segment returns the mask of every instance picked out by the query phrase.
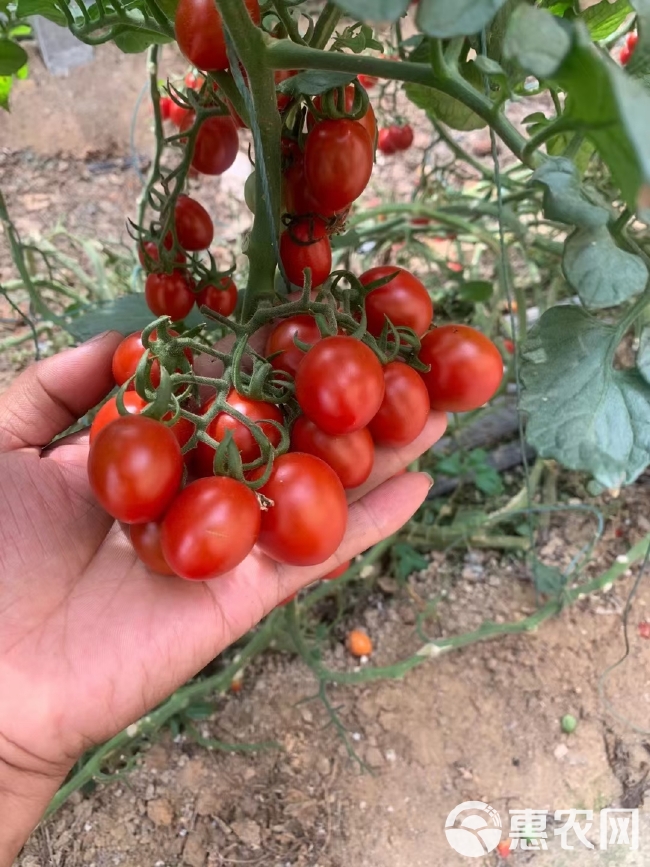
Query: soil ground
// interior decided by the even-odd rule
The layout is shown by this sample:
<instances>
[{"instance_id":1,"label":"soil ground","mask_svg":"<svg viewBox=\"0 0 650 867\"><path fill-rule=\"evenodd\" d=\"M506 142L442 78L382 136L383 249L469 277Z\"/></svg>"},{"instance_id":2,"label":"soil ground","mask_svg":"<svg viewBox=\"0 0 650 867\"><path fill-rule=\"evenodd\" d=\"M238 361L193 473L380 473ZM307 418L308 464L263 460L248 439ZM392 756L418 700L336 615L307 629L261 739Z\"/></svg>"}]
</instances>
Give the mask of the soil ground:
<instances>
[{"instance_id":1,"label":"soil ground","mask_svg":"<svg viewBox=\"0 0 650 867\"><path fill-rule=\"evenodd\" d=\"M284 653L270 653L246 671L242 692L217 699L214 715L200 724L202 734L233 742L277 741L280 747L251 754L212 752L168 733L142 753L135 769L117 782L74 797L33 835L18 862L21 867L177 867L211 867L234 864L315 867L460 867L473 861L452 851L444 836L444 821L451 809L463 801L486 801L499 811L507 829L508 809L599 810L607 806L641 807L640 851L621 845L601 851L595 826L587 835L596 847L590 850L573 838L574 851L562 851L549 819L549 851L515 851L508 863L570 866L647 864L650 858L650 819L643 809L650 757L650 648L636 626L650 618L650 588L644 580L630 612L630 655L603 685L602 675L624 652L621 614L638 571L638 564L609 591L583 600L534 632L476 645L427 661L402 680L331 689L330 697L366 770L350 758L319 701L300 703L316 691L313 677L302 662ZM0 182L19 230L27 236L46 232L62 219L70 230L91 237L124 237L124 222L140 190L129 143L133 107L144 79L144 59L101 47L94 63L66 79L50 79L35 57L30 80L17 84L11 118L3 116L0 131ZM535 600L529 573L515 556L472 550L454 557L432 554L429 566L400 586L377 573L365 578L359 604L323 646L324 660L330 667L353 669L342 640L348 628L361 625L372 637L376 650L368 666L385 665L414 653L422 643L415 630L418 601L441 597L435 616L426 623L435 638L472 631L487 620L499 623L522 618L534 610ZM605 531L587 571L591 577L602 573L649 531L647 477L616 498L593 501L606 515ZM245 152L229 175L203 186L202 201L210 201L225 246L235 241L247 220L240 206L242 180L248 172ZM554 517L539 554L546 564L565 567L594 533L593 519L572 511ZM417 147L398 164L381 158L370 195L408 195L421 154ZM135 124L136 152L148 153L148 117L144 106ZM0 383L6 383L28 356L0 355ZM579 721L574 735L562 734L560 718L569 712ZM575 496L576 479L562 474L559 489ZM420 120L415 146L427 144L426 122ZM5 251L0 254L0 280L10 275ZM486 145L483 132L472 139L477 154ZM494 852L479 863L498 864Z\"/></svg>"}]
</instances>

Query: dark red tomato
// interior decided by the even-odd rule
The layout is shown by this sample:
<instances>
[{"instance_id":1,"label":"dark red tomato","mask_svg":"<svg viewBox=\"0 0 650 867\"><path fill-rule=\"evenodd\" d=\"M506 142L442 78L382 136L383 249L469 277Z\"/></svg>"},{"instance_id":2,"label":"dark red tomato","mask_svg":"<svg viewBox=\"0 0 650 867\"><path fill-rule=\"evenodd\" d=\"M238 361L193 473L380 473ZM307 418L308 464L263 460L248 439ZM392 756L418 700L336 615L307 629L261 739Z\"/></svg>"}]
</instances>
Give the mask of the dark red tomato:
<instances>
[{"instance_id":1,"label":"dark red tomato","mask_svg":"<svg viewBox=\"0 0 650 867\"><path fill-rule=\"evenodd\" d=\"M429 414L429 401L427 389L418 373L403 362L395 361L384 366L385 394L380 408L367 427L377 445L395 447L405 446L414 441L424 428Z\"/></svg>"},{"instance_id":2,"label":"dark red tomato","mask_svg":"<svg viewBox=\"0 0 650 867\"><path fill-rule=\"evenodd\" d=\"M159 103L160 107L161 117L163 121L170 119L171 115L171 107L173 103L171 97L164 95L160 97Z\"/></svg>"},{"instance_id":3,"label":"dark red tomato","mask_svg":"<svg viewBox=\"0 0 650 867\"><path fill-rule=\"evenodd\" d=\"M351 560L347 560L340 565L323 576L322 580L334 580L340 577L349 569L352 562Z\"/></svg>"},{"instance_id":4,"label":"dark red tomato","mask_svg":"<svg viewBox=\"0 0 650 867\"><path fill-rule=\"evenodd\" d=\"M280 258L288 279L294 285L303 287L305 282L304 269L309 268L311 272L311 282L313 287L320 286L330 274L332 262L332 256L330 242L326 232L326 224L318 217L298 218L280 235Z\"/></svg>"},{"instance_id":5,"label":"dark red tomato","mask_svg":"<svg viewBox=\"0 0 650 867\"><path fill-rule=\"evenodd\" d=\"M342 119L338 120L325 120L316 124L308 135L305 147L305 173L312 193L323 209L343 210L355 200L365 189L371 176L373 164L373 144L366 129L354 120Z\"/></svg>"},{"instance_id":6,"label":"dark red tomato","mask_svg":"<svg viewBox=\"0 0 650 867\"><path fill-rule=\"evenodd\" d=\"M171 274L159 273L152 273L148 275L145 284L145 298L148 306L155 316L167 315L174 321L182 320L188 315L194 306L195 296L192 290L192 280L186 272L179 270L175 270Z\"/></svg>"},{"instance_id":7,"label":"dark red tomato","mask_svg":"<svg viewBox=\"0 0 650 867\"><path fill-rule=\"evenodd\" d=\"M263 513L258 545L269 556L277 561L298 566L316 565L325 561L337 550L345 534L348 513L345 492L336 474L326 463L311 455L299 453L288 453L276 458L269 480L259 491L274 503Z\"/></svg>"},{"instance_id":8,"label":"dark red tomato","mask_svg":"<svg viewBox=\"0 0 650 867\"><path fill-rule=\"evenodd\" d=\"M198 480L185 487L172 503L163 520L161 538L164 557L176 574L188 580L206 580L217 577L233 569L243 561L253 548L259 534L261 512L256 495L242 483L227 477L220 476Z\"/></svg>"},{"instance_id":9,"label":"dark red tomato","mask_svg":"<svg viewBox=\"0 0 650 867\"><path fill-rule=\"evenodd\" d=\"M176 10L175 19L176 38L181 51L193 65L202 70L214 71L226 69L230 66L227 55L225 38L221 17L214 0L180 0ZM258 0L245 0L246 7L253 21L259 26L261 18Z\"/></svg>"},{"instance_id":10,"label":"dark red tomato","mask_svg":"<svg viewBox=\"0 0 650 867\"><path fill-rule=\"evenodd\" d=\"M475 329L465 325L450 324L436 328L424 336L419 358L424 364L432 366L430 372L421 374L428 391L431 409L450 412L463 412L476 409L488 401L498 389L503 376L503 361L498 348L485 336Z\"/></svg>"},{"instance_id":11,"label":"dark red tomato","mask_svg":"<svg viewBox=\"0 0 650 867\"><path fill-rule=\"evenodd\" d=\"M396 125L390 126L389 131L391 136L391 140L396 150L406 150L412 145L414 137L413 131L411 126L407 124L401 127Z\"/></svg>"},{"instance_id":12,"label":"dark red tomato","mask_svg":"<svg viewBox=\"0 0 650 867\"><path fill-rule=\"evenodd\" d=\"M112 368L113 376L117 385L122 385L135 374L137 366L145 350L141 340L142 332L138 331L129 335L120 343L115 351L112 361ZM154 360L150 374L152 386L156 388L160 383L160 366L158 361ZM185 348L184 354L190 364L194 361L191 349ZM172 336L178 336L178 332L169 328L168 333ZM151 335L154 340L156 336L155 330Z\"/></svg>"},{"instance_id":13,"label":"dark red tomato","mask_svg":"<svg viewBox=\"0 0 650 867\"><path fill-rule=\"evenodd\" d=\"M325 218L333 217L337 211L325 208L314 197L309 188L305 174L303 154L299 154L283 174L283 194L285 210L291 215L318 215Z\"/></svg>"},{"instance_id":14,"label":"dark red tomato","mask_svg":"<svg viewBox=\"0 0 650 867\"><path fill-rule=\"evenodd\" d=\"M431 218L427 217L415 217L411 219L411 224L415 226L420 226L427 225L431 222Z\"/></svg>"},{"instance_id":15,"label":"dark red tomato","mask_svg":"<svg viewBox=\"0 0 650 867\"><path fill-rule=\"evenodd\" d=\"M136 553L145 566L155 573L163 575L171 575L175 574L165 559L161 546L161 523L153 521L142 524L132 524L129 529L131 542Z\"/></svg>"},{"instance_id":16,"label":"dark red tomato","mask_svg":"<svg viewBox=\"0 0 650 867\"><path fill-rule=\"evenodd\" d=\"M235 309L237 302L237 287L231 277L225 276L220 279L216 285L207 285L196 297L198 307L204 306L224 316L230 316Z\"/></svg>"},{"instance_id":17,"label":"dark red tomato","mask_svg":"<svg viewBox=\"0 0 650 867\"><path fill-rule=\"evenodd\" d=\"M175 207L175 221L176 233L179 244L187 251L198 251L207 249L214 237L214 229L212 221L206 209L197 201L186 195L179 195Z\"/></svg>"},{"instance_id":18,"label":"dark red tomato","mask_svg":"<svg viewBox=\"0 0 650 867\"><path fill-rule=\"evenodd\" d=\"M359 74L358 79L359 83L367 90L375 86L378 82L378 78L376 77L363 74Z\"/></svg>"},{"instance_id":19,"label":"dark red tomato","mask_svg":"<svg viewBox=\"0 0 650 867\"><path fill-rule=\"evenodd\" d=\"M117 406L117 397L112 397L100 408L93 421L90 430L89 442L92 444L100 431L110 423L115 420L121 417L120 413ZM137 414L141 412L147 404L135 391L127 391L124 395L124 406L128 413Z\"/></svg>"},{"instance_id":20,"label":"dark red tomato","mask_svg":"<svg viewBox=\"0 0 650 867\"><path fill-rule=\"evenodd\" d=\"M288 318L279 322L268 337L265 352L266 357L278 352L279 354L270 361L274 369L284 371L295 377L297 369L305 354L294 342L294 337L306 344L313 345L319 342L322 338L321 334L314 318L307 314L300 314Z\"/></svg>"},{"instance_id":21,"label":"dark red tomato","mask_svg":"<svg viewBox=\"0 0 650 867\"><path fill-rule=\"evenodd\" d=\"M237 130L232 118L226 115L209 117L203 121L195 140L191 166L199 172L208 175L219 175L226 171L234 162L238 152L239 142ZM181 131L185 131L193 125L193 118L181 125Z\"/></svg>"},{"instance_id":22,"label":"dark red tomato","mask_svg":"<svg viewBox=\"0 0 650 867\"><path fill-rule=\"evenodd\" d=\"M384 393L384 379L382 366L374 353L359 340L346 336L332 336L322 340L306 354L298 369L296 376L296 396L303 411L317 426L327 433L335 435L350 433L366 426L380 408Z\"/></svg>"},{"instance_id":23,"label":"dark red tomato","mask_svg":"<svg viewBox=\"0 0 650 867\"><path fill-rule=\"evenodd\" d=\"M141 415L126 415L114 421L99 432L89 451L88 464L88 476L91 488L100 505L113 517L125 523L144 523L156 520L163 514L174 497L181 483L183 462L179 445L172 432L164 424Z\"/></svg>"},{"instance_id":24,"label":"dark red tomato","mask_svg":"<svg viewBox=\"0 0 650 867\"><path fill-rule=\"evenodd\" d=\"M183 106L171 100L171 104L169 107L169 119L177 128L185 130L193 125L195 114L193 110Z\"/></svg>"},{"instance_id":25,"label":"dark red tomato","mask_svg":"<svg viewBox=\"0 0 650 867\"><path fill-rule=\"evenodd\" d=\"M383 154L388 155L394 154L397 149L392 137L391 128L384 128L379 130L377 147Z\"/></svg>"},{"instance_id":26,"label":"dark red tomato","mask_svg":"<svg viewBox=\"0 0 650 867\"><path fill-rule=\"evenodd\" d=\"M182 417L179 417L175 423L169 427L177 440L181 449L188 443L194 432L195 426L190 420ZM171 420L172 415L171 411L162 417L164 421Z\"/></svg>"},{"instance_id":27,"label":"dark red tomato","mask_svg":"<svg viewBox=\"0 0 650 867\"><path fill-rule=\"evenodd\" d=\"M368 108L365 114L356 122L361 124L367 131L373 146L375 142L377 134L377 124L375 114L371 104L368 104ZM353 84L346 86L345 93L345 112L350 113L353 107L355 98L355 89ZM322 111L322 98L318 96L314 98L314 105L317 110ZM307 119L308 129L312 128L315 122L313 116L310 114ZM338 106L338 96L335 91L334 103Z\"/></svg>"},{"instance_id":28,"label":"dark red tomato","mask_svg":"<svg viewBox=\"0 0 650 867\"><path fill-rule=\"evenodd\" d=\"M151 264L159 262L160 257L158 245L155 241L147 241L138 249L138 258L143 268L150 269ZM173 246L173 236L168 232L164 240L164 249L171 250ZM180 265L186 263L186 257L182 251L178 250L173 260Z\"/></svg>"},{"instance_id":29,"label":"dark red tomato","mask_svg":"<svg viewBox=\"0 0 650 867\"><path fill-rule=\"evenodd\" d=\"M281 439L280 431L274 426L263 421L273 421L283 424L284 420L283 413L279 406L266 402L253 400L238 393L232 388L227 399L227 403L252 421L258 423L261 430L275 448ZM245 464L260 458L260 448L252 434L246 426L225 412L219 412L208 425L206 432L218 442L222 442L229 430ZM208 476L213 474L214 449L200 440L195 451L194 467L197 475ZM212 398L201 408L204 415L213 403Z\"/></svg>"},{"instance_id":30,"label":"dark red tomato","mask_svg":"<svg viewBox=\"0 0 650 867\"><path fill-rule=\"evenodd\" d=\"M274 73L274 77L276 86L281 83L296 75L298 71L296 70L276 70ZM289 94L278 92L277 95L277 102L278 110L282 111L288 107L292 100L292 98Z\"/></svg>"},{"instance_id":31,"label":"dark red tomato","mask_svg":"<svg viewBox=\"0 0 650 867\"><path fill-rule=\"evenodd\" d=\"M365 298L365 306L368 332L376 336L380 336L387 316L394 325L409 327L420 337L430 329L433 316L433 305L426 288L412 273L397 266L387 265L373 268L361 275L359 279L364 286L395 273L395 277L384 285L369 292Z\"/></svg>"},{"instance_id":32,"label":"dark red tomato","mask_svg":"<svg viewBox=\"0 0 650 867\"><path fill-rule=\"evenodd\" d=\"M307 453L318 457L330 466L336 473L344 488L354 488L364 483L368 478L372 469L374 460L374 447L372 438L367 428L362 428L351 433L337 436L325 433L305 416L300 416L294 424L291 435L291 451Z\"/></svg>"}]
</instances>

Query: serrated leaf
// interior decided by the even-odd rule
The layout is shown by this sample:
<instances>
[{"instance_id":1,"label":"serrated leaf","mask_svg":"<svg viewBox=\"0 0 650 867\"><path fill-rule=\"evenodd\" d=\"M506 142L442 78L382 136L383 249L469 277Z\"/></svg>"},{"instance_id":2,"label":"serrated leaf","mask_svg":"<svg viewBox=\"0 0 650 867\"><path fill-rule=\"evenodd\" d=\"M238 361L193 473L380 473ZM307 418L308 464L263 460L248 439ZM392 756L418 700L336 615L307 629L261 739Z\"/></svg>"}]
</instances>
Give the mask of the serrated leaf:
<instances>
[{"instance_id":1,"label":"serrated leaf","mask_svg":"<svg viewBox=\"0 0 650 867\"><path fill-rule=\"evenodd\" d=\"M581 13L581 17L587 26L593 40L597 42L605 39L617 31L623 24L633 10L629 0L617 0L613 3L603 1Z\"/></svg>"},{"instance_id":2,"label":"serrated leaf","mask_svg":"<svg viewBox=\"0 0 650 867\"><path fill-rule=\"evenodd\" d=\"M280 83L276 90L294 96L302 95L316 96L334 88L347 85L357 77L353 74L331 71L308 70L300 73Z\"/></svg>"},{"instance_id":3,"label":"serrated leaf","mask_svg":"<svg viewBox=\"0 0 650 867\"><path fill-rule=\"evenodd\" d=\"M599 309L616 306L641 293L645 288L648 278L648 272L642 258L617 247L607 228L602 226L596 228L578 229L570 235L565 244L563 260L563 268L567 281L577 293L585 306Z\"/></svg>"},{"instance_id":4,"label":"serrated leaf","mask_svg":"<svg viewBox=\"0 0 650 867\"><path fill-rule=\"evenodd\" d=\"M571 48L572 42L570 32L559 19L547 11L523 4L516 9L511 16L504 43L504 55L508 58L515 60L522 68L541 79L548 78L556 73Z\"/></svg>"},{"instance_id":5,"label":"serrated leaf","mask_svg":"<svg viewBox=\"0 0 650 867\"><path fill-rule=\"evenodd\" d=\"M488 25L507 0L420 0L417 11L416 20L418 27L430 36L445 39L476 34Z\"/></svg>"},{"instance_id":6,"label":"serrated leaf","mask_svg":"<svg viewBox=\"0 0 650 867\"><path fill-rule=\"evenodd\" d=\"M541 457L556 459L567 468L587 472L607 488L616 489L635 480L650 463L650 387L637 370L615 370L611 362L619 337L616 328L595 319L580 307L558 306L548 310L530 332L522 354L521 378L522 382L521 409L528 414L527 439Z\"/></svg>"},{"instance_id":7,"label":"serrated leaf","mask_svg":"<svg viewBox=\"0 0 650 867\"><path fill-rule=\"evenodd\" d=\"M5 76L11 75L15 73L26 64L28 59L27 54L23 48L17 43L5 38L0 40L0 75Z\"/></svg>"},{"instance_id":8,"label":"serrated leaf","mask_svg":"<svg viewBox=\"0 0 650 867\"><path fill-rule=\"evenodd\" d=\"M22 19L29 18L36 15L40 15L61 26L66 26L67 22L65 16L58 7L55 0L18 0L16 11L16 17Z\"/></svg>"},{"instance_id":9,"label":"serrated leaf","mask_svg":"<svg viewBox=\"0 0 650 867\"><path fill-rule=\"evenodd\" d=\"M357 20L366 21L383 21L394 22L404 15L408 7L410 0L336 0L336 4L345 12Z\"/></svg>"},{"instance_id":10,"label":"serrated leaf","mask_svg":"<svg viewBox=\"0 0 650 867\"><path fill-rule=\"evenodd\" d=\"M458 292L459 297L472 303L482 303L486 302L492 297L493 291L493 284L488 281L476 280L464 283L459 287Z\"/></svg>"},{"instance_id":11,"label":"serrated leaf","mask_svg":"<svg viewBox=\"0 0 650 867\"><path fill-rule=\"evenodd\" d=\"M9 111L9 98L12 87L12 76L0 76L0 108Z\"/></svg>"},{"instance_id":12,"label":"serrated leaf","mask_svg":"<svg viewBox=\"0 0 650 867\"><path fill-rule=\"evenodd\" d=\"M466 131L484 128L488 124L463 103L447 94L433 88L423 85L409 83L404 86L404 90L408 99L434 119L443 123L455 130ZM461 67L461 74L476 87L483 88L482 75L473 63L468 63Z\"/></svg>"},{"instance_id":13,"label":"serrated leaf","mask_svg":"<svg viewBox=\"0 0 650 867\"><path fill-rule=\"evenodd\" d=\"M535 588L538 593L547 596L557 596L562 590L566 584L567 578L557 567L547 565L533 556L531 564L532 571Z\"/></svg>"},{"instance_id":14,"label":"serrated leaf","mask_svg":"<svg viewBox=\"0 0 650 867\"><path fill-rule=\"evenodd\" d=\"M147 306L143 293L122 296L108 303L98 305L68 322L59 323L74 337L80 341L85 341L96 335L108 330L115 330L126 335L144 328L155 318ZM190 314L184 321L189 327L199 324L204 321L195 307Z\"/></svg>"},{"instance_id":15,"label":"serrated leaf","mask_svg":"<svg viewBox=\"0 0 650 867\"><path fill-rule=\"evenodd\" d=\"M544 214L548 219L565 223L571 225L594 228L607 225L611 213L608 209L590 200L582 187L576 167L571 160L561 157L549 158L532 176L531 182L544 185Z\"/></svg>"}]
</instances>

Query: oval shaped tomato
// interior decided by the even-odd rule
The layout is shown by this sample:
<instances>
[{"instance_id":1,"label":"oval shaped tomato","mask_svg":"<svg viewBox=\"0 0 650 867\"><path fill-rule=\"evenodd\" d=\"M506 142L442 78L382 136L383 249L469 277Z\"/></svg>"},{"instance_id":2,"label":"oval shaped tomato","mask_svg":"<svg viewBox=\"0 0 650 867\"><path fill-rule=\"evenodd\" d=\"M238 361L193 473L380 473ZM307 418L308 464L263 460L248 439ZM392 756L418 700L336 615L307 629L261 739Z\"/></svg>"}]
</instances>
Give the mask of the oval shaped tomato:
<instances>
[{"instance_id":1,"label":"oval shaped tomato","mask_svg":"<svg viewBox=\"0 0 650 867\"><path fill-rule=\"evenodd\" d=\"M323 576L322 580L328 581L337 579L347 571L350 567L352 562L351 560L346 560L342 564Z\"/></svg>"},{"instance_id":2,"label":"oval shaped tomato","mask_svg":"<svg viewBox=\"0 0 650 867\"><path fill-rule=\"evenodd\" d=\"M338 476L344 488L353 488L359 486L368 479L374 463L374 449L373 440L367 428L362 428L351 433L340 435L331 435L324 432L305 416L301 416L296 419L291 434L291 445L292 451L307 453L318 457L330 466Z\"/></svg>"},{"instance_id":3,"label":"oval shaped tomato","mask_svg":"<svg viewBox=\"0 0 650 867\"><path fill-rule=\"evenodd\" d=\"M365 128L354 120L343 119L339 120L325 120L316 124L308 135L305 147L305 172L311 192L322 208L338 211L346 208L363 192L371 176L373 164L373 144Z\"/></svg>"},{"instance_id":4,"label":"oval shaped tomato","mask_svg":"<svg viewBox=\"0 0 650 867\"><path fill-rule=\"evenodd\" d=\"M180 104L170 99L171 104L168 109L170 121L179 129L187 129L194 123L195 112L191 109Z\"/></svg>"},{"instance_id":5,"label":"oval shaped tomato","mask_svg":"<svg viewBox=\"0 0 650 867\"><path fill-rule=\"evenodd\" d=\"M317 426L327 433L336 435L350 433L366 426L380 408L384 393L384 378L381 364L373 352L359 340L346 336L332 336L324 339L308 352L298 368L296 376L296 396L303 411Z\"/></svg>"},{"instance_id":6,"label":"oval shaped tomato","mask_svg":"<svg viewBox=\"0 0 650 867\"><path fill-rule=\"evenodd\" d=\"M204 120L196 136L190 165L199 172L208 175L219 175L226 171L234 162L238 152L239 140L236 126L230 116L212 116ZM182 124L181 130L185 131L193 125L193 118Z\"/></svg>"},{"instance_id":7,"label":"oval shaped tomato","mask_svg":"<svg viewBox=\"0 0 650 867\"><path fill-rule=\"evenodd\" d=\"M142 341L142 330L131 334L124 338L115 351L112 361L112 373L117 385L122 385L135 374L137 366L145 350ZM150 374L151 384L156 389L160 383L160 365L156 358L152 364ZM183 353L191 365L193 359L192 349L186 348ZM177 331L168 328L168 333L173 337L179 336ZM156 339L155 329L151 338Z\"/></svg>"},{"instance_id":8,"label":"oval shaped tomato","mask_svg":"<svg viewBox=\"0 0 650 867\"><path fill-rule=\"evenodd\" d=\"M368 331L375 336L380 336L387 316L395 326L404 326L410 328L420 337L430 329L433 316L433 305L425 286L415 276L405 269L398 266L387 265L373 268L362 274L359 279L364 286L393 274L397 275L384 285L369 292L364 299Z\"/></svg>"},{"instance_id":9,"label":"oval shaped tomato","mask_svg":"<svg viewBox=\"0 0 650 867\"><path fill-rule=\"evenodd\" d=\"M202 70L213 71L228 69L229 65L221 16L214 0L180 0L175 12L175 31L178 44L181 51L193 65ZM253 22L259 26L261 18L258 0L245 0L245 5Z\"/></svg>"},{"instance_id":10,"label":"oval shaped tomato","mask_svg":"<svg viewBox=\"0 0 650 867\"><path fill-rule=\"evenodd\" d=\"M368 133L371 142L374 146L377 134L377 126L376 117L372 105L368 102L368 108L364 115L356 121L364 127ZM353 107L355 98L355 86L351 84L345 88L345 109L346 113L350 113ZM322 97L316 96L313 101L317 110L322 111ZM309 114L307 119L308 129L310 129L314 126L315 122L313 115ZM338 107L338 92L335 90L334 101Z\"/></svg>"},{"instance_id":11,"label":"oval shaped tomato","mask_svg":"<svg viewBox=\"0 0 650 867\"><path fill-rule=\"evenodd\" d=\"M99 432L89 452L88 463L88 475L91 488L100 505L113 517L126 523L144 523L158 519L163 514L178 490L182 478L183 462L179 445L173 433L163 424L141 415L126 415L114 421Z\"/></svg>"},{"instance_id":12,"label":"oval shaped tomato","mask_svg":"<svg viewBox=\"0 0 650 867\"><path fill-rule=\"evenodd\" d=\"M423 430L429 414L429 399L427 390L419 374L412 368L403 362L395 361L384 366L385 393L382 403L377 413L367 426L376 444L384 446L399 447L410 444Z\"/></svg>"},{"instance_id":13,"label":"oval shaped tomato","mask_svg":"<svg viewBox=\"0 0 650 867\"><path fill-rule=\"evenodd\" d=\"M315 565L325 561L336 551L344 537L347 521L347 503L344 490L335 472L316 456L295 452L276 457L268 482L259 491L274 503L263 513L258 543L261 550L276 561L299 566Z\"/></svg>"},{"instance_id":14,"label":"oval shaped tomato","mask_svg":"<svg viewBox=\"0 0 650 867\"><path fill-rule=\"evenodd\" d=\"M256 495L242 483L228 477L218 476L195 481L183 489L170 506L162 522L161 539L163 556L175 573L188 580L206 580L217 577L235 568L251 551L257 539L260 528L261 511Z\"/></svg>"},{"instance_id":15,"label":"oval shaped tomato","mask_svg":"<svg viewBox=\"0 0 650 867\"><path fill-rule=\"evenodd\" d=\"M414 134L411 126L407 124L403 126L392 125L389 129L392 144L393 144L396 150L406 150L413 144Z\"/></svg>"},{"instance_id":16,"label":"oval shaped tomato","mask_svg":"<svg viewBox=\"0 0 650 867\"><path fill-rule=\"evenodd\" d=\"M147 568L158 574L165 575L175 575L165 558L161 546L161 526L159 522L152 521L144 524L132 524L129 529L131 543L137 555Z\"/></svg>"},{"instance_id":17,"label":"oval shaped tomato","mask_svg":"<svg viewBox=\"0 0 650 867\"><path fill-rule=\"evenodd\" d=\"M204 306L224 316L230 316L236 308L237 300L237 288L232 278L228 276L224 276L215 284L211 284L202 289L195 298L199 307Z\"/></svg>"},{"instance_id":18,"label":"oval shaped tomato","mask_svg":"<svg viewBox=\"0 0 650 867\"><path fill-rule=\"evenodd\" d=\"M200 251L208 248L214 237L214 227L210 216L205 208L196 200L186 195L179 195L175 207L175 222L176 234L179 244L187 251Z\"/></svg>"},{"instance_id":19,"label":"oval shaped tomato","mask_svg":"<svg viewBox=\"0 0 650 867\"><path fill-rule=\"evenodd\" d=\"M283 175L283 200L286 211L291 215L317 215L328 219L336 214L336 209L324 208L321 203L317 201L311 192L306 179L303 154L299 154L285 171Z\"/></svg>"},{"instance_id":20,"label":"oval shaped tomato","mask_svg":"<svg viewBox=\"0 0 650 867\"><path fill-rule=\"evenodd\" d=\"M390 128L383 128L379 130L377 147L383 154L388 155L394 154L397 151Z\"/></svg>"},{"instance_id":21,"label":"oval shaped tomato","mask_svg":"<svg viewBox=\"0 0 650 867\"><path fill-rule=\"evenodd\" d=\"M499 350L489 338L470 326L450 324L436 328L424 336L419 358L424 364L432 366L429 372L420 374L427 388L432 409L450 412L464 412L479 408L495 394L503 378L503 361Z\"/></svg>"},{"instance_id":22,"label":"oval shaped tomato","mask_svg":"<svg viewBox=\"0 0 650 867\"><path fill-rule=\"evenodd\" d=\"M283 424L284 418L281 408L277 405L248 398L231 389L226 400L231 407L259 425L262 432L275 448L281 442L281 433L275 426L264 422L269 420ZM249 463L260 457L260 448L253 435L245 425L225 412L219 412L207 426L206 433L218 442L222 442L228 431L232 434L233 439L241 455L242 463ZM215 450L206 443L199 441L196 448L194 458L194 468L197 475L206 476L212 475ZM211 399L201 408L204 415L215 400Z\"/></svg>"},{"instance_id":23,"label":"oval shaped tomato","mask_svg":"<svg viewBox=\"0 0 650 867\"><path fill-rule=\"evenodd\" d=\"M138 251L138 256L141 266L147 270L152 270L152 265L160 260L160 253L156 242L152 240L146 242L141 245ZM163 242L165 250L171 250L173 246L173 237L169 231L165 237ZM182 251L178 250L174 258L175 263L183 265L186 261L186 257Z\"/></svg>"},{"instance_id":24,"label":"oval shaped tomato","mask_svg":"<svg viewBox=\"0 0 650 867\"><path fill-rule=\"evenodd\" d=\"M92 444L99 432L111 422L121 417L120 413L117 406L117 397L111 397L100 409L93 420L90 430L89 443ZM123 397L124 406L128 413L137 414L141 412L147 404L135 391L127 391Z\"/></svg>"},{"instance_id":25,"label":"oval shaped tomato","mask_svg":"<svg viewBox=\"0 0 650 867\"><path fill-rule=\"evenodd\" d=\"M145 284L145 299L150 310L157 316L167 315L174 321L182 320L188 315L194 306L195 296L192 290L193 283L191 278L184 271L174 270L171 274L159 273L152 273L148 275Z\"/></svg>"},{"instance_id":26,"label":"oval shaped tomato","mask_svg":"<svg viewBox=\"0 0 650 867\"><path fill-rule=\"evenodd\" d=\"M330 242L327 236L325 223L316 217L295 220L280 236L280 258L288 279L292 284L303 287L305 282L304 269L310 268L312 287L320 286L330 274L332 262L332 256Z\"/></svg>"},{"instance_id":27,"label":"oval shaped tomato","mask_svg":"<svg viewBox=\"0 0 650 867\"><path fill-rule=\"evenodd\" d=\"M307 345L314 345L322 339L322 335L314 318L308 314L299 314L280 321L274 328L268 338L265 351L266 356L278 353L270 362L274 369L284 371L295 377L297 369L305 354L294 342L294 337Z\"/></svg>"}]
</instances>

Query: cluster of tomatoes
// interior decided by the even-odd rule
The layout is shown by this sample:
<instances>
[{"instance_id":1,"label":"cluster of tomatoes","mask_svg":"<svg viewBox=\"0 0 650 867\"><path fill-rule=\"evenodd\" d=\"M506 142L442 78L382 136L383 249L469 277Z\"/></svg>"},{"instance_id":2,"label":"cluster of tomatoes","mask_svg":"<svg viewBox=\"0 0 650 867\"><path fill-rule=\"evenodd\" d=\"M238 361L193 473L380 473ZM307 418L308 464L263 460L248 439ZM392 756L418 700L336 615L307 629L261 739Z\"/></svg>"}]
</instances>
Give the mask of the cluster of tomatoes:
<instances>
[{"instance_id":1,"label":"cluster of tomatoes","mask_svg":"<svg viewBox=\"0 0 650 867\"><path fill-rule=\"evenodd\" d=\"M407 124L402 126L392 125L379 131L377 147L384 154L389 155L406 150L413 144L414 134L411 126Z\"/></svg>"}]
</instances>

